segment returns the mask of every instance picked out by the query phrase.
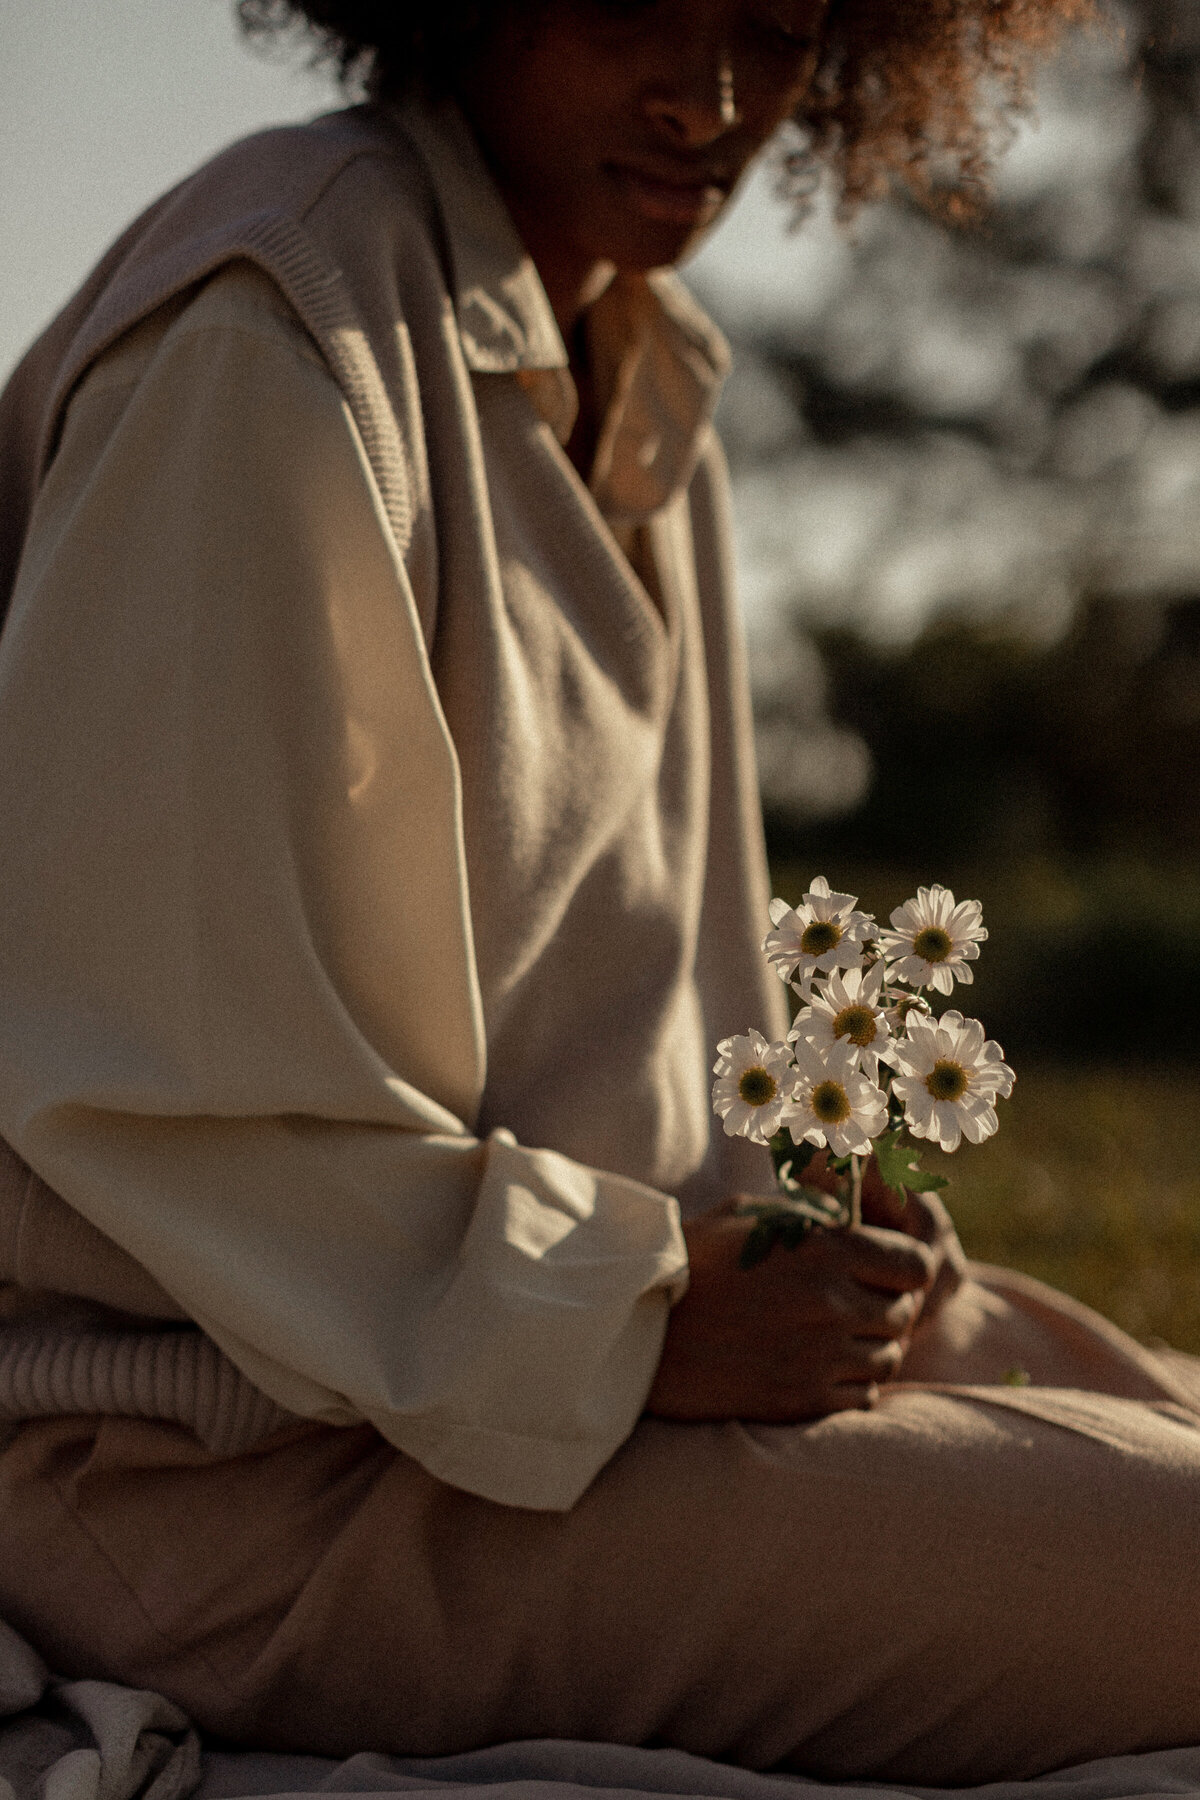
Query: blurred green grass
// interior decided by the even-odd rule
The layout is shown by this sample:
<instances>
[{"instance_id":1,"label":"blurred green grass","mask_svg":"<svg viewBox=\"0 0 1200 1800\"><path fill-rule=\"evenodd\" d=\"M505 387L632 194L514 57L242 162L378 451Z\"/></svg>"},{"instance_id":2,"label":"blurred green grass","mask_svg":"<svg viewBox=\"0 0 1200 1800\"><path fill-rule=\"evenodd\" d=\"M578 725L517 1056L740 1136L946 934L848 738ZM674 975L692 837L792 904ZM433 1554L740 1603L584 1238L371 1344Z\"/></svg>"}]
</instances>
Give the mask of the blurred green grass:
<instances>
[{"instance_id":1,"label":"blurred green grass","mask_svg":"<svg viewBox=\"0 0 1200 1800\"><path fill-rule=\"evenodd\" d=\"M1000 1131L989 1143L947 1156L929 1150L922 1160L952 1180L944 1196L969 1256L1031 1273L1090 1305L1145 1343L1161 1341L1200 1354L1200 1138L1193 1125L1200 1113L1200 1075L1187 1069L1073 1068L1037 1063L1020 1067L1013 1098L999 1103Z\"/></svg>"}]
</instances>

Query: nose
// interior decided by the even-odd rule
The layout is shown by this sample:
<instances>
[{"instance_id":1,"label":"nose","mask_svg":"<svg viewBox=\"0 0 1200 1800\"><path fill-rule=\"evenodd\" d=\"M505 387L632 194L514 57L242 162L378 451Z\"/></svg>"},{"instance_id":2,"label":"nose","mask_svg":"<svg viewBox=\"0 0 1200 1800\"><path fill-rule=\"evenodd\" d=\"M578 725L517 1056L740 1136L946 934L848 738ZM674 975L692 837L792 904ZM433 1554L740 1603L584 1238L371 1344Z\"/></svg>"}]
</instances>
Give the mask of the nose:
<instances>
[{"instance_id":1,"label":"nose","mask_svg":"<svg viewBox=\"0 0 1200 1800\"><path fill-rule=\"evenodd\" d=\"M675 147L699 150L713 143L741 122L731 61L725 50L716 53L679 60L670 78L655 83L643 96L644 112Z\"/></svg>"}]
</instances>

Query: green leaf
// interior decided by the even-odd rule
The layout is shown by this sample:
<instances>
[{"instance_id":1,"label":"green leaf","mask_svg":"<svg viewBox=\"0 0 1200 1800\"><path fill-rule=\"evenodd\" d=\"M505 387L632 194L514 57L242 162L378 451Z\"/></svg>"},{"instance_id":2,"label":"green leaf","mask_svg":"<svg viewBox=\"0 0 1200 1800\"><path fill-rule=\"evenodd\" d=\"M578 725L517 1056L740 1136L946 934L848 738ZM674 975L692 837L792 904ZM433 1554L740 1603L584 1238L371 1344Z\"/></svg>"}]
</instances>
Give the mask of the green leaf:
<instances>
[{"instance_id":1,"label":"green leaf","mask_svg":"<svg viewBox=\"0 0 1200 1800\"><path fill-rule=\"evenodd\" d=\"M816 1147L806 1142L796 1145L788 1132L780 1131L770 1141L770 1148L777 1178L785 1191L791 1191L797 1184L797 1180L817 1152Z\"/></svg>"},{"instance_id":2,"label":"green leaf","mask_svg":"<svg viewBox=\"0 0 1200 1800\"><path fill-rule=\"evenodd\" d=\"M797 1187L794 1193L778 1200L741 1204L737 1214L757 1221L744 1242L738 1264L746 1270L765 1260L777 1242L789 1250L797 1249L813 1229L820 1227L833 1228L846 1223L846 1210L836 1199L817 1190Z\"/></svg>"},{"instance_id":3,"label":"green leaf","mask_svg":"<svg viewBox=\"0 0 1200 1800\"><path fill-rule=\"evenodd\" d=\"M874 1151L880 1176L886 1185L902 1199L905 1189L920 1193L936 1191L949 1185L948 1178L922 1170L917 1159L917 1152L911 1144L902 1142L904 1128L898 1127L881 1135L874 1143Z\"/></svg>"},{"instance_id":4,"label":"green leaf","mask_svg":"<svg viewBox=\"0 0 1200 1800\"><path fill-rule=\"evenodd\" d=\"M780 1236L780 1229L776 1221L760 1220L748 1235L743 1244L739 1259L739 1265L742 1269L750 1270L766 1259Z\"/></svg>"}]
</instances>

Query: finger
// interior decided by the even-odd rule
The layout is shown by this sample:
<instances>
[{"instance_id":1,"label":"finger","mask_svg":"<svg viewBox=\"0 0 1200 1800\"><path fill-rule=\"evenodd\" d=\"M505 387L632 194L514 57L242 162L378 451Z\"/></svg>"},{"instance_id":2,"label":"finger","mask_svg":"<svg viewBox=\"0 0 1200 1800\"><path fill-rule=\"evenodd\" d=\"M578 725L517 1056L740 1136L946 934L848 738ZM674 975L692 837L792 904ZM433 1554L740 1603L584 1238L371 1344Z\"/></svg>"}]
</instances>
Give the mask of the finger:
<instances>
[{"instance_id":1,"label":"finger","mask_svg":"<svg viewBox=\"0 0 1200 1800\"><path fill-rule=\"evenodd\" d=\"M936 1272L936 1261L929 1247L904 1233L881 1227L863 1226L836 1234L843 1240L847 1271L854 1279L866 1286L896 1292L925 1289L932 1283Z\"/></svg>"},{"instance_id":2,"label":"finger","mask_svg":"<svg viewBox=\"0 0 1200 1800\"><path fill-rule=\"evenodd\" d=\"M936 1195L911 1195L906 1229L914 1236L929 1244L938 1266L937 1276L928 1293L923 1317L933 1318L962 1285L967 1276L967 1260L947 1209Z\"/></svg>"},{"instance_id":3,"label":"finger","mask_svg":"<svg viewBox=\"0 0 1200 1800\"><path fill-rule=\"evenodd\" d=\"M880 1342L865 1340L855 1345L845 1367L841 1372L842 1379L854 1381L883 1383L895 1377L904 1361L905 1346L896 1340Z\"/></svg>"},{"instance_id":4,"label":"finger","mask_svg":"<svg viewBox=\"0 0 1200 1800\"><path fill-rule=\"evenodd\" d=\"M901 1225L910 1235L928 1244L933 1244L943 1227L935 1203L928 1195L908 1193Z\"/></svg>"},{"instance_id":5,"label":"finger","mask_svg":"<svg viewBox=\"0 0 1200 1800\"><path fill-rule=\"evenodd\" d=\"M892 1227L931 1245L953 1231L952 1221L943 1203L934 1193L919 1193L906 1189L900 1194L889 1188L877 1176L873 1181L863 1180L863 1219L868 1223Z\"/></svg>"},{"instance_id":6,"label":"finger","mask_svg":"<svg viewBox=\"0 0 1200 1800\"><path fill-rule=\"evenodd\" d=\"M865 1167L862 1188L862 1201L863 1217L868 1222L899 1228L904 1227L908 1198L907 1191L897 1192L885 1183L879 1173L877 1160L873 1156Z\"/></svg>"},{"instance_id":7,"label":"finger","mask_svg":"<svg viewBox=\"0 0 1200 1800\"><path fill-rule=\"evenodd\" d=\"M828 1400L829 1411L854 1410L871 1410L877 1405L880 1397L880 1390L877 1383L848 1380L833 1384L829 1391Z\"/></svg>"},{"instance_id":8,"label":"finger","mask_svg":"<svg viewBox=\"0 0 1200 1800\"><path fill-rule=\"evenodd\" d=\"M953 1225L945 1206L935 1194L929 1193L923 1194L909 1193L901 1226L911 1235L931 1245L953 1233Z\"/></svg>"},{"instance_id":9,"label":"finger","mask_svg":"<svg viewBox=\"0 0 1200 1800\"><path fill-rule=\"evenodd\" d=\"M890 1339L904 1337L910 1332L922 1307L924 1296L921 1290L912 1290L894 1295L885 1291L864 1288L856 1282L851 1324L854 1337L862 1339Z\"/></svg>"},{"instance_id":10,"label":"finger","mask_svg":"<svg viewBox=\"0 0 1200 1800\"><path fill-rule=\"evenodd\" d=\"M932 1319L959 1290L967 1280L969 1267L956 1237L943 1258L936 1280L926 1296L921 1319Z\"/></svg>"}]
</instances>

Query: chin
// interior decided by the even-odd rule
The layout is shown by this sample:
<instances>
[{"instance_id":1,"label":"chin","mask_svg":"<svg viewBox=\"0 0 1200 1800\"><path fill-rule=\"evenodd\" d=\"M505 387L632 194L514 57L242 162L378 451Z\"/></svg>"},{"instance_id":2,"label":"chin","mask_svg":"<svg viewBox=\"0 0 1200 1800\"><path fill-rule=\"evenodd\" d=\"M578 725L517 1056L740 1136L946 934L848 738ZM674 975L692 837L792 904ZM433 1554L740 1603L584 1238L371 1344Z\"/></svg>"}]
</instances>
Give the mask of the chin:
<instances>
[{"instance_id":1,"label":"chin","mask_svg":"<svg viewBox=\"0 0 1200 1800\"><path fill-rule=\"evenodd\" d=\"M590 209L596 229L596 239L606 238L605 259L630 272L642 272L676 263L697 246L723 212L727 200L710 189L702 204L692 205L680 197L605 169L598 184L589 184L595 203Z\"/></svg>"},{"instance_id":2,"label":"chin","mask_svg":"<svg viewBox=\"0 0 1200 1800\"><path fill-rule=\"evenodd\" d=\"M684 226L678 223L652 222L638 218L625 222L623 230L607 233L607 247L599 254L623 272L643 274L655 269L674 265L696 248L711 228L711 221Z\"/></svg>"}]
</instances>

